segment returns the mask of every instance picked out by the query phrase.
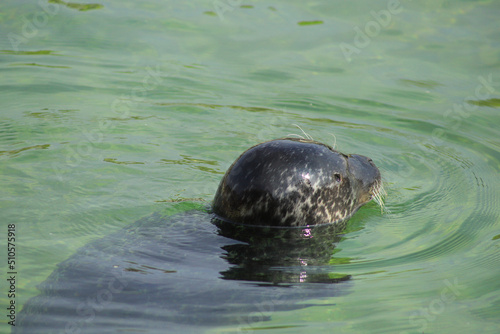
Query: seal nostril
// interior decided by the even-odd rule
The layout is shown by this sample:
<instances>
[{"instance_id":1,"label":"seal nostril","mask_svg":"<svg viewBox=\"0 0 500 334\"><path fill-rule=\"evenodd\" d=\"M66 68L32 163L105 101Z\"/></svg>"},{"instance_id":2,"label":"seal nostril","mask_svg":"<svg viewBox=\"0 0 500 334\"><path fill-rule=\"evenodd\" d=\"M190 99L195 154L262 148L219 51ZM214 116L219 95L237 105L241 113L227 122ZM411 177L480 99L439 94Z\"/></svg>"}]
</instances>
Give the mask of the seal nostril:
<instances>
[{"instance_id":1,"label":"seal nostril","mask_svg":"<svg viewBox=\"0 0 500 334\"><path fill-rule=\"evenodd\" d=\"M340 174L338 173L334 173L334 179L338 182L340 183L342 179Z\"/></svg>"}]
</instances>

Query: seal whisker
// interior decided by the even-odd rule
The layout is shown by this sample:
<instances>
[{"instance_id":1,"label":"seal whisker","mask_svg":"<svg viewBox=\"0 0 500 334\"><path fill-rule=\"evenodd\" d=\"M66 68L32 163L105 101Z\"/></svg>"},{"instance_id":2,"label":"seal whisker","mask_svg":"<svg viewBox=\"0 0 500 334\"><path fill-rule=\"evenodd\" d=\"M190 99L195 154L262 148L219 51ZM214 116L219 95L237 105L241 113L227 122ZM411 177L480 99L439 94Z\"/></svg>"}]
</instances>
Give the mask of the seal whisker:
<instances>
[{"instance_id":1,"label":"seal whisker","mask_svg":"<svg viewBox=\"0 0 500 334\"><path fill-rule=\"evenodd\" d=\"M385 212L390 213L386 207L384 203L384 199L387 195L382 183L377 181L377 182L374 186L374 188L372 196L373 200L380 206L382 215Z\"/></svg>"},{"instance_id":2,"label":"seal whisker","mask_svg":"<svg viewBox=\"0 0 500 334\"><path fill-rule=\"evenodd\" d=\"M314 140L313 137L306 133L300 126L296 124L291 124L299 128L308 140Z\"/></svg>"},{"instance_id":3,"label":"seal whisker","mask_svg":"<svg viewBox=\"0 0 500 334\"><path fill-rule=\"evenodd\" d=\"M336 136L332 133L329 134L334 137L334 142L332 146L335 150L336 142Z\"/></svg>"},{"instance_id":4,"label":"seal whisker","mask_svg":"<svg viewBox=\"0 0 500 334\"><path fill-rule=\"evenodd\" d=\"M296 137L304 140L307 139L302 136L298 134L288 134L287 137Z\"/></svg>"}]
</instances>

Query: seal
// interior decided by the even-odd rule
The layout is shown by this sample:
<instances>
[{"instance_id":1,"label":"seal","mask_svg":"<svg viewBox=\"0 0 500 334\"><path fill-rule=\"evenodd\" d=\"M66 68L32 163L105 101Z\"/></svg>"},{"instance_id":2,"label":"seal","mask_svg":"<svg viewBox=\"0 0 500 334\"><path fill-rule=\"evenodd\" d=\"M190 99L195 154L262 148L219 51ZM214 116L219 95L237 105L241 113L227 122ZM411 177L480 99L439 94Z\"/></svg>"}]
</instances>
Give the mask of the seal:
<instances>
[{"instance_id":1,"label":"seal","mask_svg":"<svg viewBox=\"0 0 500 334\"><path fill-rule=\"evenodd\" d=\"M298 227L327 224L337 224L348 219L362 206L374 198L380 203L381 185L381 177L378 169L370 158L354 154L346 155L325 144L310 139L284 138L261 143L247 150L231 165L221 181L213 201L213 212L218 219L239 224L278 227Z\"/></svg>"},{"instance_id":2,"label":"seal","mask_svg":"<svg viewBox=\"0 0 500 334\"><path fill-rule=\"evenodd\" d=\"M242 319L248 319L244 326L252 329L254 322L269 321L275 312L286 312L314 306L324 307L331 299L349 293L351 274L335 272L335 248L341 237L337 235L346 220L362 205L380 195L380 173L369 158L357 155L345 155L326 145L311 140L284 138L263 143L247 150L233 163L221 181L210 210L199 203L177 202L169 212L155 213L105 237L90 242L57 266L53 273L38 288L41 292L24 304L11 333L113 333L118 331L162 333L166 330L181 333L220 330L220 326L242 327ZM262 312L262 305L272 305L272 312Z\"/></svg>"}]
</instances>

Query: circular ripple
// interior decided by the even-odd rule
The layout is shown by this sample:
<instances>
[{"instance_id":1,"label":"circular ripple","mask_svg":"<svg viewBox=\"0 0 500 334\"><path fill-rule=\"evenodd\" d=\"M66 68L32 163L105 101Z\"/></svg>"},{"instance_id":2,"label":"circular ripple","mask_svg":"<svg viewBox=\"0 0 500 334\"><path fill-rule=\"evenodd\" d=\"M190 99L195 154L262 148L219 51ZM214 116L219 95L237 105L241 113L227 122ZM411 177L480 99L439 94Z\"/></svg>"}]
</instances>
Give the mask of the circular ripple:
<instances>
[{"instance_id":1,"label":"circular ripple","mask_svg":"<svg viewBox=\"0 0 500 334\"><path fill-rule=\"evenodd\" d=\"M498 219L499 195L495 190L498 186L497 172L492 165L480 152L491 151L480 142L473 142L468 136L450 136L438 143L419 134L408 135L387 130L379 131L377 135L392 139L395 144L387 153L376 149L370 155L379 167L384 178L388 195L386 202L387 213L381 217L375 217L365 224L365 230L347 236L345 251L347 255L356 254L356 260L344 266L346 270L364 270L375 267L380 268L398 265L409 265L423 261L435 262L441 259L464 257L472 250L478 241ZM468 262L467 267L473 267L475 262Z\"/></svg>"}]
</instances>

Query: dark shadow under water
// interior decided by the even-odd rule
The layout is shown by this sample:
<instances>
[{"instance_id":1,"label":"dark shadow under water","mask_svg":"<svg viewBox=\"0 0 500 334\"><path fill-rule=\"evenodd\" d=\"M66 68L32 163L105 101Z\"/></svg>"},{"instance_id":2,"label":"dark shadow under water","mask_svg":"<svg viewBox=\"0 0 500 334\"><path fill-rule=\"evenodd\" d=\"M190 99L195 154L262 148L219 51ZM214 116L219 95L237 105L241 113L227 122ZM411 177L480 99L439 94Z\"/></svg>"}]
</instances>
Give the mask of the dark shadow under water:
<instances>
[{"instance_id":1,"label":"dark shadow under water","mask_svg":"<svg viewBox=\"0 0 500 334\"><path fill-rule=\"evenodd\" d=\"M331 225L325 227L282 229L251 228L222 222L203 211L190 211L169 217L153 214L120 231L84 246L57 268L39 288L41 293L27 302L18 316L13 333L114 333L122 331L155 333L176 332L190 333L221 326L248 329L262 321L270 320L274 312L302 309L314 305L310 300L347 294L350 284L348 275L331 274L331 267L325 270L334 252L338 229Z\"/></svg>"}]
</instances>

